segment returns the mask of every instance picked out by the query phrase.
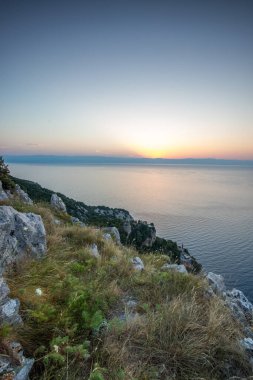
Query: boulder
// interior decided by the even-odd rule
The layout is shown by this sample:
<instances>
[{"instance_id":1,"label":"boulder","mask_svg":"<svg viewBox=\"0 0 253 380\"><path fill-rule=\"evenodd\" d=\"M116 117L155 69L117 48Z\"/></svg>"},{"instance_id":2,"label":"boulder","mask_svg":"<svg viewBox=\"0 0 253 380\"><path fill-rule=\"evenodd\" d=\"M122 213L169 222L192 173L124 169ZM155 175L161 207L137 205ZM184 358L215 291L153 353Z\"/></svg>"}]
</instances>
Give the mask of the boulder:
<instances>
[{"instance_id":1,"label":"boulder","mask_svg":"<svg viewBox=\"0 0 253 380\"><path fill-rule=\"evenodd\" d=\"M140 270L138 271L144 270L144 264L140 257L133 257L135 258L131 259L131 261L133 264L133 266L135 270Z\"/></svg>"},{"instance_id":2,"label":"boulder","mask_svg":"<svg viewBox=\"0 0 253 380\"><path fill-rule=\"evenodd\" d=\"M15 191L20 200L24 203L31 205L33 204L33 202L25 191L22 190L19 185L16 184L15 189Z\"/></svg>"},{"instance_id":3,"label":"boulder","mask_svg":"<svg viewBox=\"0 0 253 380\"><path fill-rule=\"evenodd\" d=\"M116 242L116 243L120 245L121 244L120 235L118 229L115 227L105 227L107 228L103 228L103 230L106 234L110 234L112 238L114 238Z\"/></svg>"},{"instance_id":4,"label":"boulder","mask_svg":"<svg viewBox=\"0 0 253 380\"><path fill-rule=\"evenodd\" d=\"M171 270L176 271L180 273L183 273L188 274L187 270L183 264L164 264L161 269L164 270Z\"/></svg>"},{"instance_id":5,"label":"boulder","mask_svg":"<svg viewBox=\"0 0 253 380\"><path fill-rule=\"evenodd\" d=\"M209 284L215 293L216 294L220 296L222 296L226 289L223 276L216 274L212 272L210 272L206 275L207 281L208 279Z\"/></svg>"},{"instance_id":6,"label":"boulder","mask_svg":"<svg viewBox=\"0 0 253 380\"><path fill-rule=\"evenodd\" d=\"M57 210L65 213L67 212L66 206L65 204L59 196L55 193L53 195L52 193L50 204L51 202L51 206Z\"/></svg>"},{"instance_id":7,"label":"boulder","mask_svg":"<svg viewBox=\"0 0 253 380\"><path fill-rule=\"evenodd\" d=\"M129 236L132 230L131 224L130 221L126 221L122 224L124 225L122 226L124 231L127 235L127 237Z\"/></svg>"},{"instance_id":8,"label":"boulder","mask_svg":"<svg viewBox=\"0 0 253 380\"><path fill-rule=\"evenodd\" d=\"M246 351L251 353L252 356L253 354L253 339L248 337L246 338L244 338L240 341L241 345Z\"/></svg>"},{"instance_id":9,"label":"boulder","mask_svg":"<svg viewBox=\"0 0 253 380\"><path fill-rule=\"evenodd\" d=\"M8 264L15 262L24 256L29 255L36 258L40 258L46 253L46 233L44 225L40 215L37 215L33 213L23 213L16 211L12 206L0 206L0 274Z\"/></svg>"}]
</instances>

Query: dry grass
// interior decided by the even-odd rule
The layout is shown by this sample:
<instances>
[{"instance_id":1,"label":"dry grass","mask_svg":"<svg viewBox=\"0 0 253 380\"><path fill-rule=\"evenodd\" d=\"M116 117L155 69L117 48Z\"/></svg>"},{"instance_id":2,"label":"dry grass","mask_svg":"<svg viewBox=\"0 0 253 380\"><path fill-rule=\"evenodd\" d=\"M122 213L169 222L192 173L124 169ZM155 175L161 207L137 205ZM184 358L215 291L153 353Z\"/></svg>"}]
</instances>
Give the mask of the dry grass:
<instances>
[{"instance_id":1,"label":"dry grass","mask_svg":"<svg viewBox=\"0 0 253 380\"><path fill-rule=\"evenodd\" d=\"M14 272L10 273L8 280L13 297L20 298L24 325L15 331L3 331L4 338L9 334L22 343L28 356L35 356L37 362L31 379L106 380L128 380L213 379L225 379L234 373L231 368L237 368L240 375L250 373L243 353L238 343L241 330L218 298L208 299L205 295L207 286L204 280L197 276L171 272L163 272L159 269L169 258L150 254L141 256L146 265L143 272L134 271L130 259L138 254L134 249L118 246L112 241L105 241L100 230L71 225L65 214L56 214L44 204L26 206L14 200L13 206L20 211L34 212L42 216L47 232L48 253L42 260L37 261L29 259L19 263ZM139 300L138 315L123 322L115 317L122 306L122 299L126 294ZM97 244L101 257L97 259L91 256L90 245ZM62 340L59 344L60 357L55 357L55 339ZM107 318L108 329L100 331L99 324ZM62 225L55 225L54 218L61 220ZM36 288L41 288L42 296L36 295ZM84 348L83 343L89 340L90 348Z\"/></svg>"}]
</instances>

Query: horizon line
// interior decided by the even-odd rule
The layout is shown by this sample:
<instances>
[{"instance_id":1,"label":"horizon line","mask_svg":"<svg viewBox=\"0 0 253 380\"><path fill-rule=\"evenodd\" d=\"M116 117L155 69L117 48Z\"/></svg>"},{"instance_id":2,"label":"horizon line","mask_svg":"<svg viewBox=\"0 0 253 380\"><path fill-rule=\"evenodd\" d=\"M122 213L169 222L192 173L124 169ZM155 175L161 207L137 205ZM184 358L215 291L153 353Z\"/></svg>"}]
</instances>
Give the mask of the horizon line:
<instances>
[{"instance_id":1,"label":"horizon line","mask_svg":"<svg viewBox=\"0 0 253 380\"><path fill-rule=\"evenodd\" d=\"M71 163L81 164L90 163L120 163L179 163L220 164L253 164L253 159L238 159L216 158L210 157L196 158L192 157L178 158L162 158L138 157L120 156L98 155L68 155L46 154L39 154L35 155L27 154L23 155L17 154L8 154L3 156L7 163L26 163L43 164L55 163L53 164L66 163L64 164Z\"/></svg>"}]
</instances>

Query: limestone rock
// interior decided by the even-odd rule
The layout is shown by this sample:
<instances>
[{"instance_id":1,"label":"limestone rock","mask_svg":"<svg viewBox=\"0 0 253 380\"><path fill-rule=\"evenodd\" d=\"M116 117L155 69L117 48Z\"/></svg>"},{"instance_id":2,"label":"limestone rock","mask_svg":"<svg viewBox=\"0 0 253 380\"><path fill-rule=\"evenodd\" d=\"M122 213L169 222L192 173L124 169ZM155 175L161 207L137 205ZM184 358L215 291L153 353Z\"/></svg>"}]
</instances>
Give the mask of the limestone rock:
<instances>
[{"instance_id":1,"label":"limestone rock","mask_svg":"<svg viewBox=\"0 0 253 380\"><path fill-rule=\"evenodd\" d=\"M138 271L144 270L144 264L140 257L134 257L131 261L133 264L135 270L140 270Z\"/></svg>"},{"instance_id":2,"label":"limestone rock","mask_svg":"<svg viewBox=\"0 0 253 380\"><path fill-rule=\"evenodd\" d=\"M9 299L7 302L0 306L0 323L7 323L11 325L16 325L21 323L23 321L22 320L19 314L19 310L20 304L19 300L15 299Z\"/></svg>"},{"instance_id":3,"label":"limestone rock","mask_svg":"<svg viewBox=\"0 0 253 380\"><path fill-rule=\"evenodd\" d=\"M36 258L40 258L46 253L46 233L43 222L40 215L37 215L33 213L23 213L16 211L12 206L0 206L0 274L7 265L16 261L23 257L25 255L30 255Z\"/></svg>"},{"instance_id":4,"label":"limestone rock","mask_svg":"<svg viewBox=\"0 0 253 380\"><path fill-rule=\"evenodd\" d=\"M16 380L29 380L29 372L30 372L34 362L34 359L29 359L24 357L23 352L22 346L17 342L9 342L5 341L4 344L5 348L9 355L0 355L0 374L6 374L7 377L5 378Z\"/></svg>"},{"instance_id":5,"label":"limestone rock","mask_svg":"<svg viewBox=\"0 0 253 380\"><path fill-rule=\"evenodd\" d=\"M104 235L103 233L103 238L107 241L113 240L112 239L112 238L110 234L109 233L105 233Z\"/></svg>"},{"instance_id":6,"label":"limestone rock","mask_svg":"<svg viewBox=\"0 0 253 380\"><path fill-rule=\"evenodd\" d=\"M62 212L67 212L65 203L62 200L58 195L54 193L55 194L52 194L51 198L51 202L50 202L52 207Z\"/></svg>"},{"instance_id":7,"label":"limestone rock","mask_svg":"<svg viewBox=\"0 0 253 380\"><path fill-rule=\"evenodd\" d=\"M232 291L227 291L226 294L226 303L233 313L238 320L245 325L252 321L253 317L253 306L249 301L245 295L244 296L243 292L237 289L232 289Z\"/></svg>"},{"instance_id":8,"label":"limestone rock","mask_svg":"<svg viewBox=\"0 0 253 380\"><path fill-rule=\"evenodd\" d=\"M249 337L242 339L240 342L242 346L243 347L247 350L245 351L250 351L251 354L253 354L253 339L251 338L247 338Z\"/></svg>"},{"instance_id":9,"label":"limestone rock","mask_svg":"<svg viewBox=\"0 0 253 380\"><path fill-rule=\"evenodd\" d=\"M2 182L0 180L0 201L3 201L8 200L8 196L4 190L3 190L2 186Z\"/></svg>"},{"instance_id":10,"label":"limestone rock","mask_svg":"<svg viewBox=\"0 0 253 380\"><path fill-rule=\"evenodd\" d=\"M24 358L22 364L21 368L17 369L17 371L14 380L29 380L29 374L31 370L35 360L34 359Z\"/></svg>"},{"instance_id":11,"label":"limestone rock","mask_svg":"<svg viewBox=\"0 0 253 380\"><path fill-rule=\"evenodd\" d=\"M188 273L184 265L182 264L178 265L180 264L164 264L161 269L164 270L172 270L176 271L180 273L183 273L188 274Z\"/></svg>"},{"instance_id":12,"label":"limestone rock","mask_svg":"<svg viewBox=\"0 0 253 380\"><path fill-rule=\"evenodd\" d=\"M113 237L115 239L116 243L120 245L121 244L120 235L118 229L115 227L105 227L107 228L103 228L103 230L106 234L110 234L112 238Z\"/></svg>"},{"instance_id":13,"label":"limestone rock","mask_svg":"<svg viewBox=\"0 0 253 380\"><path fill-rule=\"evenodd\" d=\"M34 203L33 202L25 191L22 190L19 185L16 184L15 189L16 193L21 201L25 203L30 205Z\"/></svg>"},{"instance_id":14,"label":"limestone rock","mask_svg":"<svg viewBox=\"0 0 253 380\"><path fill-rule=\"evenodd\" d=\"M217 295L222 296L226 289L223 276L216 274L212 272L209 272L206 276L207 279L210 285L213 290Z\"/></svg>"},{"instance_id":15,"label":"limestone rock","mask_svg":"<svg viewBox=\"0 0 253 380\"><path fill-rule=\"evenodd\" d=\"M86 226L85 225L79 218L71 216L71 222L74 224L78 225L82 227Z\"/></svg>"},{"instance_id":16,"label":"limestone rock","mask_svg":"<svg viewBox=\"0 0 253 380\"><path fill-rule=\"evenodd\" d=\"M91 253L93 257L98 258L100 257L100 252L99 254L98 248L96 244L92 244L90 248Z\"/></svg>"}]
</instances>

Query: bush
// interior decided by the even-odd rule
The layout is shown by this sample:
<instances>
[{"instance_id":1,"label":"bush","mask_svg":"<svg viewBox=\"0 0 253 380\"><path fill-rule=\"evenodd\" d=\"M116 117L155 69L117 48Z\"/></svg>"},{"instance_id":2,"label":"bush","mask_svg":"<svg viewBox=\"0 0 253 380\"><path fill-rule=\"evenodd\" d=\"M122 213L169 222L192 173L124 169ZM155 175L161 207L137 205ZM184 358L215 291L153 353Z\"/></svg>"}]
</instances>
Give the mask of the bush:
<instances>
[{"instance_id":1,"label":"bush","mask_svg":"<svg viewBox=\"0 0 253 380\"><path fill-rule=\"evenodd\" d=\"M2 183L3 189L6 190L12 190L15 188L15 184L11 179L9 175L10 175L10 172L8 166L4 163L4 159L0 156L0 180Z\"/></svg>"}]
</instances>

